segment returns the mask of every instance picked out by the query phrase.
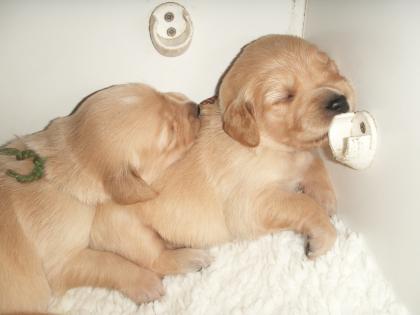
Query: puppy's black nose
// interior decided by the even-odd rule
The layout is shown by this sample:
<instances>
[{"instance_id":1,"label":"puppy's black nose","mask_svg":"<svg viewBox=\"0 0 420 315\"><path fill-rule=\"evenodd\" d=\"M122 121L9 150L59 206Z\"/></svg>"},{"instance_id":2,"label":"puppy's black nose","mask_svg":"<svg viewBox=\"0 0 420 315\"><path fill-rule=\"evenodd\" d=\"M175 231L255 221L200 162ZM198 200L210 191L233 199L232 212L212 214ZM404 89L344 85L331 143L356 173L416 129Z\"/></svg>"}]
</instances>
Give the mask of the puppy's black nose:
<instances>
[{"instance_id":1,"label":"puppy's black nose","mask_svg":"<svg viewBox=\"0 0 420 315\"><path fill-rule=\"evenodd\" d=\"M344 95L340 95L336 97L335 97L327 103L326 109L333 112L338 113L344 113L349 111L349 105L345 96Z\"/></svg>"}]
</instances>

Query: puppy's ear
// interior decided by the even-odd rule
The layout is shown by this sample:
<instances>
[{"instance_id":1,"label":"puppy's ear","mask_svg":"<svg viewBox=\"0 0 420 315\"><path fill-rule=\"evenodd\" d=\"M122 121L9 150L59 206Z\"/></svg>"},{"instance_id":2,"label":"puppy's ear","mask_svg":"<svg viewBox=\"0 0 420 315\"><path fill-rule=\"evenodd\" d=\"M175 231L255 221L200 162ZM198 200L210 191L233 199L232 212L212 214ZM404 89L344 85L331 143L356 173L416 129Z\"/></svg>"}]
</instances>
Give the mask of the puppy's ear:
<instances>
[{"instance_id":1,"label":"puppy's ear","mask_svg":"<svg viewBox=\"0 0 420 315\"><path fill-rule=\"evenodd\" d=\"M259 131L256 123L255 116L252 104L248 102L240 102L236 100L229 104L226 108L225 112L223 114L223 128L227 134L229 134L231 137L245 146L254 147L258 145L260 141Z\"/></svg>"},{"instance_id":2,"label":"puppy's ear","mask_svg":"<svg viewBox=\"0 0 420 315\"><path fill-rule=\"evenodd\" d=\"M104 184L106 191L110 194L112 199L116 202L123 205L132 204L139 202L146 201L157 197L158 193L151 188L145 181L132 170L124 170L124 171L114 175L106 177Z\"/></svg>"}]
</instances>

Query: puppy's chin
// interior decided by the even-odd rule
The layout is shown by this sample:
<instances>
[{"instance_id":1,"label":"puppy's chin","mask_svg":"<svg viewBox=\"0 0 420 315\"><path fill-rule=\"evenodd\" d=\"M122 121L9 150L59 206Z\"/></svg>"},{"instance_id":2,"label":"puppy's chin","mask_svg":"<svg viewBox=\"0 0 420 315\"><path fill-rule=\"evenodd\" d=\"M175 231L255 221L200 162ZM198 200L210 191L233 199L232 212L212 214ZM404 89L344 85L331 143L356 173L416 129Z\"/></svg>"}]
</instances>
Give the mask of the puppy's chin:
<instances>
[{"instance_id":1,"label":"puppy's chin","mask_svg":"<svg viewBox=\"0 0 420 315\"><path fill-rule=\"evenodd\" d=\"M328 131L325 132L318 136L314 135L302 137L297 136L292 136L289 138L280 140L279 142L283 145L285 145L296 150L309 150L320 147L324 146L328 141Z\"/></svg>"},{"instance_id":2,"label":"puppy's chin","mask_svg":"<svg viewBox=\"0 0 420 315\"><path fill-rule=\"evenodd\" d=\"M315 137L315 138L311 140L305 141L301 144L302 146L310 149L311 148L315 148L320 147L327 143L328 141L328 130L327 132L318 137Z\"/></svg>"},{"instance_id":3,"label":"puppy's chin","mask_svg":"<svg viewBox=\"0 0 420 315\"><path fill-rule=\"evenodd\" d=\"M294 137L291 137L294 147L300 149L311 149L321 147L328 143L328 133L332 120L335 115L326 115L323 113L320 118L309 124L307 124L307 129L296 133Z\"/></svg>"}]
</instances>

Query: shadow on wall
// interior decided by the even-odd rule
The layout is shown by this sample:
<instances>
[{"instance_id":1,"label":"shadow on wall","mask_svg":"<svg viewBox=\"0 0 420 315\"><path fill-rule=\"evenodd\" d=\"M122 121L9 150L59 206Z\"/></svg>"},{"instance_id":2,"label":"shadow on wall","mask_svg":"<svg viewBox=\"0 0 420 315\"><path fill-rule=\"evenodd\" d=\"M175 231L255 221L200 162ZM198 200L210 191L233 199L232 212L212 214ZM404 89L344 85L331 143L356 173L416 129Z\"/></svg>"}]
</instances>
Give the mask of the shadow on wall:
<instances>
[{"instance_id":1,"label":"shadow on wall","mask_svg":"<svg viewBox=\"0 0 420 315\"><path fill-rule=\"evenodd\" d=\"M420 174L420 142L418 138L420 131L418 120L420 109L417 95L420 84L420 44L418 31L420 27L420 2L412 1L393 2L389 1L368 1L321 0L309 1L306 14L305 38L319 45L335 59L345 75L352 81L358 96L358 109L365 109L373 114L378 124L379 134L379 143L376 159L371 168L365 171L355 171L333 163L328 164L338 191L340 213L355 230L363 232L380 265L392 283L397 293L417 314L420 310L420 301L417 296L420 291L420 248L418 244L418 222L420 222L420 208L418 200L418 178Z\"/></svg>"}]
</instances>

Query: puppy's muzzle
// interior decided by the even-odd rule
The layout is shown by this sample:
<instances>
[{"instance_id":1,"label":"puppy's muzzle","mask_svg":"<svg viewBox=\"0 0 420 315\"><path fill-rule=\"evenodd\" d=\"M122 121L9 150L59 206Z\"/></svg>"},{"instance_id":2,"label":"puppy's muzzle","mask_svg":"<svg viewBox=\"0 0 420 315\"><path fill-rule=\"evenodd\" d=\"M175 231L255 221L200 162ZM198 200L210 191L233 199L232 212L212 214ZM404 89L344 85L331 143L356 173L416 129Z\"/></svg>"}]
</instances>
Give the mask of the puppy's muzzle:
<instances>
[{"instance_id":1,"label":"puppy's muzzle","mask_svg":"<svg viewBox=\"0 0 420 315\"><path fill-rule=\"evenodd\" d=\"M349 105L345 96L343 95L337 95L329 101L327 102L326 109L331 112L336 114L345 113L349 111Z\"/></svg>"}]
</instances>

